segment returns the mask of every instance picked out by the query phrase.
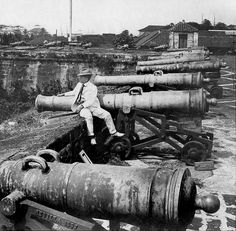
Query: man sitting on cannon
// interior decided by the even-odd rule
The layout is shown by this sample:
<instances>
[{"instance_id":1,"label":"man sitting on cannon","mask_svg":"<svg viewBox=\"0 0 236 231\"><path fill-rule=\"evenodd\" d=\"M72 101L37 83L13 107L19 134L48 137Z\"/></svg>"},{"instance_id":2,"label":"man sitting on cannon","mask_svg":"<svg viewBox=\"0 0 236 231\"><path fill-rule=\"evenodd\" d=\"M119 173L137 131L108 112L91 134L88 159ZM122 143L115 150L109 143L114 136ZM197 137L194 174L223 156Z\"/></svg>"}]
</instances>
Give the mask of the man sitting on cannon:
<instances>
[{"instance_id":1,"label":"man sitting on cannon","mask_svg":"<svg viewBox=\"0 0 236 231\"><path fill-rule=\"evenodd\" d=\"M57 95L60 96L74 96L73 105L72 103L71 109L73 112L77 112L81 117L85 118L86 124L87 124L88 134L91 138L91 144L94 145L96 144L96 140L94 134L93 119L93 115L101 119L104 119L105 122L110 134L115 137L121 137L125 135L117 131L110 113L102 108L101 109L100 103L97 97L97 88L94 84L90 82L90 78L92 77L92 73L87 69L83 69L77 76L79 77L79 81L73 91L68 92Z\"/></svg>"}]
</instances>

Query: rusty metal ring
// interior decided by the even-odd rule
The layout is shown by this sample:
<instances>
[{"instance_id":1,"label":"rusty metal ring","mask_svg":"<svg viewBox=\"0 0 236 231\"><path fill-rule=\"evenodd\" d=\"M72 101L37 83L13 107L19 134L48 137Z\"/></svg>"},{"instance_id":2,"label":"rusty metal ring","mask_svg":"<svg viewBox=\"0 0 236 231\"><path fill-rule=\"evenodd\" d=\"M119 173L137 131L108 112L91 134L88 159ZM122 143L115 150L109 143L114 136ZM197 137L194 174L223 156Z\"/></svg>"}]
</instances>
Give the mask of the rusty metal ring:
<instances>
[{"instance_id":1,"label":"rusty metal ring","mask_svg":"<svg viewBox=\"0 0 236 231\"><path fill-rule=\"evenodd\" d=\"M44 159L41 157L32 155L27 157L22 160L22 170L28 170L30 168L34 168L35 166L30 166L30 163L35 163L39 164L36 166L38 167L42 170L42 173L47 173L50 169L45 159Z\"/></svg>"},{"instance_id":2,"label":"rusty metal ring","mask_svg":"<svg viewBox=\"0 0 236 231\"><path fill-rule=\"evenodd\" d=\"M163 75L163 71L162 70L158 70L153 73L154 75L155 76L159 76L157 75L162 76Z\"/></svg>"},{"instance_id":3,"label":"rusty metal ring","mask_svg":"<svg viewBox=\"0 0 236 231\"><path fill-rule=\"evenodd\" d=\"M41 150L35 155L41 157L47 161L48 162L60 162L59 153L57 151L50 149L45 149Z\"/></svg>"}]
</instances>

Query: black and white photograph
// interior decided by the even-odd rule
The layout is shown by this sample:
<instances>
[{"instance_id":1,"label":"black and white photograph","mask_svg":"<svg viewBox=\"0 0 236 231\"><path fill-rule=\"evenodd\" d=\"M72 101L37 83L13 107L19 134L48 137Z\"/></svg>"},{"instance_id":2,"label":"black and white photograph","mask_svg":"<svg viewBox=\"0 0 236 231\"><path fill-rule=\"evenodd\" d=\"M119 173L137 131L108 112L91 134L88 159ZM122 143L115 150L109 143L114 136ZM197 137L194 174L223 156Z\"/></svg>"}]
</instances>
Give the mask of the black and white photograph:
<instances>
[{"instance_id":1,"label":"black and white photograph","mask_svg":"<svg viewBox=\"0 0 236 231\"><path fill-rule=\"evenodd\" d=\"M86 231L236 231L236 0L230 0L0 0L0 231L67 231L71 230Z\"/></svg>"}]
</instances>

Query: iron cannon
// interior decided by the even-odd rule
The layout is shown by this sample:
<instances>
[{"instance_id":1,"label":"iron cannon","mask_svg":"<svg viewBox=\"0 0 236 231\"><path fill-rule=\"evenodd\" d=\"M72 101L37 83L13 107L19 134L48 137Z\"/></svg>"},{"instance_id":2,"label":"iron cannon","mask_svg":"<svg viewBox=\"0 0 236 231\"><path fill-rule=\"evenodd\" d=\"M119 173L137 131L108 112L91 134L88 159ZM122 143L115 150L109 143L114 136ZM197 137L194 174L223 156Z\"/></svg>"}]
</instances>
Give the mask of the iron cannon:
<instances>
[{"instance_id":1,"label":"iron cannon","mask_svg":"<svg viewBox=\"0 0 236 231\"><path fill-rule=\"evenodd\" d=\"M157 59L145 61L138 61L137 64L139 66L150 66L155 65L168 64L177 63L188 62L199 61L203 61L207 58L205 56L199 55L195 55L183 56L179 55L177 56L172 57L166 56L168 57L164 56L163 55L161 59Z\"/></svg>"},{"instance_id":2,"label":"iron cannon","mask_svg":"<svg viewBox=\"0 0 236 231\"><path fill-rule=\"evenodd\" d=\"M163 64L159 65L145 66L136 66L136 72L137 74L146 73L152 73L156 71L161 70L165 73L178 72L194 72L198 71L209 72L213 71L214 72L220 70L221 67L226 67L226 63L218 60L215 61L211 60L204 60L206 61L201 61L186 63Z\"/></svg>"},{"instance_id":3,"label":"iron cannon","mask_svg":"<svg viewBox=\"0 0 236 231\"><path fill-rule=\"evenodd\" d=\"M162 91L142 92L142 88L133 88L129 90L129 93L115 94L102 94L98 96L100 103L103 108L113 110L120 109L124 109L125 111L133 109L140 109L154 112L167 111L176 111L181 112L187 114L203 114L208 111L209 105L216 105L216 99L208 99L206 92L202 88L197 90L170 91ZM62 97L52 96L48 96L38 95L35 102L35 106L38 111L71 111L71 106L73 102L73 97L69 96Z\"/></svg>"},{"instance_id":4,"label":"iron cannon","mask_svg":"<svg viewBox=\"0 0 236 231\"><path fill-rule=\"evenodd\" d=\"M208 213L215 213L219 208L220 204L218 198L212 195L202 196L198 196L196 192L196 187L189 170L185 168L173 170L162 168L139 168L119 166L101 165L96 165L80 163L67 164L56 162L47 162L44 158L37 156L29 156L25 158L17 161L6 161L1 164L0 169L0 212L14 221L14 216L18 213L24 213L19 204L27 199L79 218L90 217L122 221L137 225L151 224L160 227L161 225L169 227L186 227L192 220L196 210L201 209ZM47 212L37 209L34 216L55 221L54 216L47 216Z\"/></svg>"},{"instance_id":5,"label":"iron cannon","mask_svg":"<svg viewBox=\"0 0 236 231\"><path fill-rule=\"evenodd\" d=\"M94 84L98 85L96 86L103 85L109 85L126 86L124 85L138 86L142 85L152 87L164 86L169 87L174 87L178 89L200 88L201 87L205 84L209 82L210 79L206 78L203 78L202 74L200 72L196 73L177 73L165 74L164 75L162 71L158 71L151 75L129 75L123 76L125 75L113 76L101 76L97 75L94 80Z\"/></svg>"},{"instance_id":6,"label":"iron cannon","mask_svg":"<svg viewBox=\"0 0 236 231\"><path fill-rule=\"evenodd\" d=\"M172 53L180 52L195 53L200 52L204 52L209 54L209 50L205 47L190 47L188 48L171 48L167 49L167 51L162 53L166 54L169 53L171 54Z\"/></svg>"},{"instance_id":7,"label":"iron cannon","mask_svg":"<svg viewBox=\"0 0 236 231\"><path fill-rule=\"evenodd\" d=\"M201 52L196 53L184 52L180 52L178 53L166 53L162 55L158 56L154 55L150 56L148 56L148 59L149 61L154 60L162 60L171 59L176 58L174 59L183 58L189 58L195 61L208 59L209 58L209 54Z\"/></svg>"},{"instance_id":8,"label":"iron cannon","mask_svg":"<svg viewBox=\"0 0 236 231\"><path fill-rule=\"evenodd\" d=\"M203 114L208 111L210 105L215 105L216 103L215 99L208 99L206 93L203 89L196 90L174 91L162 91L142 92L141 88L134 88L130 89L129 93L115 94L105 94L99 96L101 106L107 109L119 109L130 110L135 108L153 112L168 111L175 111L182 112L186 114L191 114L195 113L199 114Z\"/></svg>"}]
</instances>

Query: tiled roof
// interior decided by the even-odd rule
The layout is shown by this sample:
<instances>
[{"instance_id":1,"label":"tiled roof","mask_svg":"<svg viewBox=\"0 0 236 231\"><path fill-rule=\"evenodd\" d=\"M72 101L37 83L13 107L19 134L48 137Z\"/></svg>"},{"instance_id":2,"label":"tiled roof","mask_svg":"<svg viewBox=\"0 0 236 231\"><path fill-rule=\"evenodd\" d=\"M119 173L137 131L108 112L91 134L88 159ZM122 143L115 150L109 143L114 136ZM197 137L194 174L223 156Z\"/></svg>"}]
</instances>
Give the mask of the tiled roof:
<instances>
[{"instance_id":1,"label":"tiled roof","mask_svg":"<svg viewBox=\"0 0 236 231\"><path fill-rule=\"evenodd\" d=\"M150 34L150 32L148 33L149 32L144 32L143 34L135 38L134 41L136 43L142 39Z\"/></svg>"},{"instance_id":2,"label":"tiled roof","mask_svg":"<svg viewBox=\"0 0 236 231\"><path fill-rule=\"evenodd\" d=\"M165 28L167 26L154 25L150 25L146 27L139 30L141 32L151 32L160 30Z\"/></svg>"},{"instance_id":3,"label":"tiled roof","mask_svg":"<svg viewBox=\"0 0 236 231\"><path fill-rule=\"evenodd\" d=\"M166 43L166 41L164 41L163 40L164 37L164 40L166 40L166 36L161 36L159 35L167 34L167 38L169 33L168 30L164 30L160 32L158 31L151 32L147 35L143 37L139 40L137 40L135 45L136 47L140 47L144 46L150 42L154 39L155 39L159 36L161 41L159 42L160 44L161 45Z\"/></svg>"},{"instance_id":4,"label":"tiled roof","mask_svg":"<svg viewBox=\"0 0 236 231\"><path fill-rule=\"evenodd\" d=\"M187 23L183 22L180 22L178 23L171 28L170 31L177 32L196 32L199 30L197 29L196 28L192 26Z\"/></svg>"},{"instance_id":5,"label":"tiled roof","mask_svg":"<svg viewBox=\"0 0 236 231\"><path fill-rule=\"evenodd\" d=\"M137 47L145 45L149 40L150 42L150 38L151 40L152 38L160 33L159 31L153 31L155 32L150 32L149 34L138 41L137 40L136 45Z\"/></svg>"}]
</instances>

